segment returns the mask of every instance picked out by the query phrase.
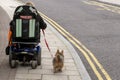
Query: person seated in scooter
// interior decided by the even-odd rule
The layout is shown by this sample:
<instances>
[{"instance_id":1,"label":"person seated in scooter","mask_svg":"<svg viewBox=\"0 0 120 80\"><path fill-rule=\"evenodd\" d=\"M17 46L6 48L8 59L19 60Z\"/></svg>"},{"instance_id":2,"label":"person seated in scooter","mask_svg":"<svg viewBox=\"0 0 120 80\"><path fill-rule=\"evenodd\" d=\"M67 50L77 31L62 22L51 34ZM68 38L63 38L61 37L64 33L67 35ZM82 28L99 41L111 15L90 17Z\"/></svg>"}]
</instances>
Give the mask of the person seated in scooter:
<instances>
[{"instance_id":1,"label":"person seated in scooter","mask_svg":"<svg viewBox=\"0 0 120 80\"><path fill-rule=\"evenodd\" d=\"M14 13L13 19L10 23L10 28L8 34L8 47L6 48L7 49L5 50L9 49L9 46L11 46L12 40L13 35L14 35L12 30L13 30L14 27L12 26L16 24L14 24L14 19L16 19L16 17L17 13ZM35 14L36 12L36 17L39 23L39 28L37 29L42 29L46 29L47 25L46 24L38 12L36 11ZM23 13L18 12L21 14L19 15L23 15L26 14L27 10L23 10L22 12L22 9L25 5L26 6L29 6L34 7L33 3L32 2L28 2L24 5L22 5L23 7L21 8L21 6L20 7L18 6L15 11L16 12L21 10L21 12ZM22 18L27 18L25 19L30 18L32 17L29 16L25 17L27 16L19 16ZM40 38L38 38L38 41L40 41ZM31 10L35 11L33 10L35 9L36 10L36 8L35 8ZM7 53L7 51L6 52L7 56L9 53ZM39 34L40 34L40 30L39 30ZM32 23L31 23L32 25L34 24ZM24 35L26 35L25 33ZM19 10L19 8L20 8L20 9ZM33 22L33 21L32 20L32 22ZM30 23L29 22L29 24L30 24ZM19 26L18 25L18 27L19 27ZM19 31L19 28L18 29ZM19 35L18 34L18 36L19 36ZM22 40L21 39L21 41L22 41Z\"/></svg>"}]
</instances>

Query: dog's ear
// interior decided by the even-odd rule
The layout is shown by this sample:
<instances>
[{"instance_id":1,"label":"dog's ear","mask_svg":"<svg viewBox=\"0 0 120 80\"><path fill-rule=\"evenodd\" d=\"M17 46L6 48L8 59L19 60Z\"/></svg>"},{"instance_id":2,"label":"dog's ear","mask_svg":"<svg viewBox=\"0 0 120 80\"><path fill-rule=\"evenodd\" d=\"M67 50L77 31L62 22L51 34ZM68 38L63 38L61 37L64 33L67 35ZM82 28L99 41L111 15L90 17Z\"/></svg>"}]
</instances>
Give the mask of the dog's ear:
<instances>
[{"instance_id":1,"label":"dog's ear","mask_svg":"<svg viewBox=\"0 0 120 80\"><path fill-rule=\"evenodd\" d=\"M57 53L59 53L59 49L57 49Z\"/></svg>"},{"instance_id":2,"label":"dog's ear","mask_svg":"<svg viewBox=\"0 0 120 80\"><path fill-rule=\"evenodd\" d=\"M56 53L55 55L56 57L59 52L59 50L58 48Z\"/></svg>"},{"instance_id":3,"label":"dog's ear","mask_svg":"<svg viewBox=\"0 0 120 80\"><path fill-rule=\"evenodd\" d=\"M61 53L63 54L64 52L62 49Z\"/></svg>"}]
</instances>

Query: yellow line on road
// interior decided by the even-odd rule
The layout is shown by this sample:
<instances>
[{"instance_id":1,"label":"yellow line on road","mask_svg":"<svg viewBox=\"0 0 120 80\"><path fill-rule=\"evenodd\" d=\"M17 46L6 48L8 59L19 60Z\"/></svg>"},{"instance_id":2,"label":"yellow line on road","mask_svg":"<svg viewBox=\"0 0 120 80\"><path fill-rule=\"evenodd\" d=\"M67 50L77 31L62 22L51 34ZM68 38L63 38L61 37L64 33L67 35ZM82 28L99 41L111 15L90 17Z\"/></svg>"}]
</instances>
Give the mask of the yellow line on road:
<instances>
[{"instance_id":1,"label":"yellow line on road","mask_svg":"<svg viewBox=\"0 0 120 80\"><path fill-rule=\"evenodd\" d=\"M103 67L96 58L90 50L89 50L80 42L69 33L65 30L59 25L55 22L43 14L41 13L39 13L43 16L41 17L45 17L43 18L47 21L54 27L62 34L72 43L81 51L90 65L94 72L98 78L99 80L103 80L102 76L100 74L97 70L95 66L89 56L90 55L95 62L99 68L103 73L105 76L107 80L111 80L110 76L108 74ZM68 37L69 34L70 37Z\"/></svg>"},{"instance_id":2,"label":"yellow line on road","mask_svg":"<svg viewBox=\"0 0 120 80\"><path fill-rule=\"evenodd\" d=\"M73 43L83 54L85 57L86 58L92 69L92 68L95 74L95 73L99 80L103 80L102 76L100 75L100 73L97 71L96 66L93 64L92 60L90 58L86 52L77 43L75 43L75 41L72 40L72 39L67 36L62 30L59 29L60 26L54 22L53 22L53 20L50 19L51 19L41 13L40 13L44 17L45 20L47 20L51 25L54 26L61 34L64 35L70 42ZM56 26L56 25L58 25ZM52 21L52 22L51 21ZM68 33L68 32L67 33Z\"/></svg>"},{"instance_id":3,"label":"yellow line on road","mask_svg":"<svg viewBox=\"0 0 120 80\"><path fill-rule=\"evenodd\" d=\"M40 13L50 24L53 25L58 31L61 32L68 40L71 41L71 43L73 43L82 52L88 61L92 68L95 68L91 62L89 62L89 60L90 59L89 56L87 56L87 53L89 54L95 62L106 78L107 80L112 80L109 75L103 67L99 62L95 56L94 55L90 50L88 50L80 41L77 40L76 38L72 36L69 32L67 32L65 29L62 28L59 24L56 23L56 22L50 19L51 19L44 15L44 14ZM96 71L96 69L93 69L94 72L95 72L96 75L96 74L99 80L102 80L102 79L100 79L100 76L102 76ZM83 48L85 50L83 53ZM69 35L70 36L70 38L67 35ZM80 48L79 45L81 46L81 49ZM63 31L65 32L63 33ZM64 34L67 34L67 35ZM62 29L60 30L60 29ZM73 38L71 39L71 38ZM74 41L76 41L74 42ZM75 42L77 42L75 43ZM80 44L78 45L78 44ZM88 52L86 53L86 52ZM61 31L62 30L62 31ZM73 39L73 40L72 40ZM72 41L71 40L72 40ZM74 41L73 41L74 40ZM86 52L85 51L86 51ZM85 53L86 53L86 54Z\"/></svg>"},{"instance_id":4,"label":"yellow line on road","mask_svg":"<svg viewBox=\"0 0 120 80\"><path fill-rule=\"evenodd\" d=\"M107 4L101 2L91 1L82 1L87 4L92 5L98 6L104 9L105 10L106 10L116 13L120 14L120 7ZM99 67L99 68L103 70L101 70L105 76L107 80L112 80L108 74L104 69L100 63L96 60L97 59L93 57L94 60ZM89 50L87 50L90 54L91 56L95 56L93 55L92 54Z\"/></svg>"},{"instance_id":5,"label":"yellow line on road","mask_svg":"<svg viewBox=\"0 0 120 80\"><path fill-rule=\"evenodd\" d=\"M120 7L115 6L107 4L101 2L93 1L82 1L86 4L98 6L104 9L105 10L106 10L116 13L120 14Z\"/></svg>"}]
</instances>

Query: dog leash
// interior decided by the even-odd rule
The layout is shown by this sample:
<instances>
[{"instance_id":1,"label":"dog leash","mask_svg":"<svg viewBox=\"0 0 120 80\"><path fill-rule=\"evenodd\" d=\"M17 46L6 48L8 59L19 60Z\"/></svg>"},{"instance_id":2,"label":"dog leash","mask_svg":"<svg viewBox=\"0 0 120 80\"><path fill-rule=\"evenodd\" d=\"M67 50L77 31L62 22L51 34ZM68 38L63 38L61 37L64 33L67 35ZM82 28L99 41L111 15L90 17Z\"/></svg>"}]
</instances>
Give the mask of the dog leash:
<instances>
[{"instance_id":1,"label":"dog leash","mask_svg":"<svg viewBox=\"0 0 120 80\"><path fill-rule=\"evenodd\" d=\"M45 37L45 33L43 29L42 30L43 34L45 43L49 51L52 58L54 57L51 52L51 50Z\"/></svg>"},{"instance_id":2,"label":"dog leash","mask_svg":"<svg viewBox=\"0 0 120 80\"><path fill-rule=\"evenodd\" d=\"M45 33L43 29L42 30L44 36L44 40L47 47L49 51L50 53L51 51L47 41L45 37Z\"/></svg>"}]
</instances>

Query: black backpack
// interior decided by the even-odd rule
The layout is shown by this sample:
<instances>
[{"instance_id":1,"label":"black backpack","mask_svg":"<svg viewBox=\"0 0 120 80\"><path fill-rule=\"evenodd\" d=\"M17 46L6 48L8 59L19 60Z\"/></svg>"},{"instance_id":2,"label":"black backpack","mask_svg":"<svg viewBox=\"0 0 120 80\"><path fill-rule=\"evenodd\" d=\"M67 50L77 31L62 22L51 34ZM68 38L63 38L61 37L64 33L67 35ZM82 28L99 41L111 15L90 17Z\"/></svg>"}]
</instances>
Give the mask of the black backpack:
<instances>
[{"instance_id":1,"label":"black backpack","mask_svg":"<svg viewBox=\"0 0 120 80\"><path fill-rule=\"evenodd\" d=\"M37 11L34 7L30 6L26 6L26 5L24 6L18 6L15 11L14 14L12 24L12 31L13 35L12 36L12 40L16 42L37 42L41 41L38 39L40 39L40 35L39 22L37 18L38 13L37 12Z\"/></svg>"}]
</instances>

